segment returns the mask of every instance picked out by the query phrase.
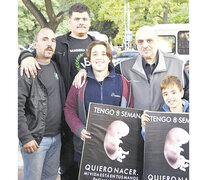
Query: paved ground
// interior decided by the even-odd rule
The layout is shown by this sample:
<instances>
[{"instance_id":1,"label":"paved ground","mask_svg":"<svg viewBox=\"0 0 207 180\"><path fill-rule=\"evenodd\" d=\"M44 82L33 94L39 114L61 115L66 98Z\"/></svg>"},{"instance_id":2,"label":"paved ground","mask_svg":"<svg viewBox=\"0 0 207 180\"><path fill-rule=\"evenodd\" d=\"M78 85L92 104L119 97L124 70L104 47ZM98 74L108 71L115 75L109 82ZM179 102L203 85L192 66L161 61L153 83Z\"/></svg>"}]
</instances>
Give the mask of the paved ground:
<instances>
[{"instance_id":1,"label":"paved ground","mask_svg":"<svg viewBox=\"0 0 207 180\"><path fill-rule=\"evenodd\" d=\"M23 172L23 162L20 150L19 149L18 147L18 180L22 180ZM60 176L59 177L58 175L57 180L60 180Z\"/></svg>"}]
</instances>

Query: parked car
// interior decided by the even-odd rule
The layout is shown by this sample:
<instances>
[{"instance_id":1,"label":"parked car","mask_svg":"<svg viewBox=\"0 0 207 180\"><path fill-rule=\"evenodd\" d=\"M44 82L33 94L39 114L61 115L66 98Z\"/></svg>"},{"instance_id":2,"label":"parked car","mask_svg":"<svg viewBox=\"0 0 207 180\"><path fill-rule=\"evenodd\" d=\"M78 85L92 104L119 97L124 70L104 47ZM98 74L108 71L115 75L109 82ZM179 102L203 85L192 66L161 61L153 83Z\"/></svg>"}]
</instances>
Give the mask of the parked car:
<instances>
[{"instance_id":1,"label":"parked car","mask_svg":"<svg viewBox=\"0 0 207 180\"><path fill-rule=\"evenodd\" d=\"M104 41L108 43L109 42L108 37L106 34L103 34L97 31L88 31L88 34L95 37L96 40Z\"/></svg>"},{"instance_id":2,"label":"parked car","mask_svg":"<svg viewBox=\"0 0 207 180\"><path fill-rule=\"evenodd\" d=\"M123 51L115 56L112 61L115 67L117 65L122 61L125 61L131 59L131 58L139 55L139 52L137 50L134 50L130 51Z\"/></svg>"},{"instance_id":3,"label":"parked car","mask_svg":"<svg viewBox=\"0 0 207 180\"><path fill-rule=\"evenodd\" d=\"M190 27L189 24L158 24L153 26L157 33L159 38L159 48L163 51L168 53L173 54L177 56L181 59L186 62L188 61L190 57L189 54L189 40L190 42L189 35L190 35L189 32Z\"/></svg>"}]
</instances>

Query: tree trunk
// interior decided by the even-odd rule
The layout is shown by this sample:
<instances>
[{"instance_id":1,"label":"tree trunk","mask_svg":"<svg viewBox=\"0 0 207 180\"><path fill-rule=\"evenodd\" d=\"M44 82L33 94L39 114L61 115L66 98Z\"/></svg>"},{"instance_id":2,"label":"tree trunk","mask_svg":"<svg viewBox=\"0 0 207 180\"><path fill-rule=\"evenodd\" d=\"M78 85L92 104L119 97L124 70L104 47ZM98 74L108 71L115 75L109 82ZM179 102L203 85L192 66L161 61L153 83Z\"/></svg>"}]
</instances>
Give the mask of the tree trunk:
<instances>
[{"instance_id":1,"label":"tree trunk","mask_svg":"<svg viewBox=\"0 0 207 180\"><path fill-rule=\"evenodd\" d=\"M62 22L63 18L64 12L59 12L57 16L55 14L52 5L51 0L45 0L45 5L47 14L49 18L49 22L48 23L46 19L43 15L37 8L31 0L22 0L22 1L27 8L33 15L39 23L42 28L44 27L48 27L52 29L55 32L59 24Z\"/></svg>"},{"instance_id":2,"label":"tree trunk","mask_svg":"<svg viewBox=\"0 0 207 180\"><path fill-rule=\"evenodd\" d=\"M166 2L165 11L163 15L163 24L168 24L168 13L169 5L169 1Z\"/></svg>"},{"instance_id":3,"label":"tree trunk","mask_svg":"<svg viewBox=\"0 0 207 180\"><path fill-rule=\"evenodd\" d=\"M42 14L33 3L31 0L22 0L22 1L30 12L31 12L36 19L39 23L41 27L43 27L47 26L47 22L43 15Z\"/></svg>"}]
</instances>

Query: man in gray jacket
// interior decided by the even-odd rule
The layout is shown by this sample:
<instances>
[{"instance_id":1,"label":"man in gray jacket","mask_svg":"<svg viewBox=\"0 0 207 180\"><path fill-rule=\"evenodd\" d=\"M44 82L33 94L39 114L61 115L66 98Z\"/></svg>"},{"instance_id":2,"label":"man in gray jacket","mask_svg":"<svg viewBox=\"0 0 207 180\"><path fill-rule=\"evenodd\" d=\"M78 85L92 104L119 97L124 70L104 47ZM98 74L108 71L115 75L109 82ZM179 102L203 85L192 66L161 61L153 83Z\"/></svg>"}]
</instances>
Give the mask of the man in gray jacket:
<instances>
[{"instance_id":1,"label":"man in gray jacket","mask_svg":"<svg viewBox=\"0 0 207 180\"><path fill-rule=\"evenodd\" d=\"M160 83L166 75L173 75L178 77L182 83L184 90L184 98L189 101L189 75L185 67L185 62L181 60L177 57L163 52L159 50L159 39L157 34L153 27L149 26L142 26L136 33L136 42L138 50L140 54L138 56L126 61L122 61L120 64L115 67L117 73L124 75L127 80L131 82L132 86L133 97L134 103L134 107L139 109L156 111L160 109L164 103L161 92L160 87ZM76 87L80 87L81 83L82 77L86 77L86 71L82 69L75 77L74 84Z\"/></svg>"},{"instance_id":2,"label":"man in gray jacket","mask_svg":"<svg viewBox=\"0 0 207 180\"><path fill-rule=\"evenodd\" d=\"M168 54L162 52L158 49L159 41L158 36L156 32L152 27L148 26L142 26L136 33L136 42L138 50L140 54L136 57L130 60L121 62L116 68L116 71L120 73L125 76L127 80L131 81L132 88L134 107L138 109L157 111L161 109L164 102L160 88L160 83L166 75L173 75L178 77L182 83L184 90L184 98L188 100L189 98L189 76L187 70L185 70L185 65L184 61L180 60L176 56ZM142 169L143 165L144 149L144 145L142 140L140 140L138 151L138 163L140 168Z\"/></svg>"},{"instance_id":3,"label":"man in gray jacket","mask_svg":"<svg viewBox=\"0 0 207 180\"><path fill-rule=\"evenodd\" d=\"M161 108L164 103L161 92L160 87L160 83L166 75L172 75L176 76L181 80L184 90L184 98L188 100L189 98L189 78L188 73L185 69L185 65L184 61L180 60L175 56L163 53L158 49L159 41L158 36L153 28L149 26L142 26L136 33L136 42L138 50L140 54L136 57L130 60L124 61L115 67L117 73L121 73L131 83L133 96L134 107L138 109L157 111L161 109ZM142 139L140 139L138 147L138 166L140 169L140 174L139 178L141 179L142 169L143 165L143 161L144 153L143 155L144 144ZM79 87L82 76L85 76L85 70L81 70L75 78L75 86Z\"/></svg>"},{"instance_id":4,"label":"man in gray jacket","mask_svg":"<svg viewBox=\"0 0 207 180\"><path fill-rule=\"evenodd\" d=\"M185 95L184 93L184 98L188 100L189 98L189 76L187 71L184 65L185 65L184 61L180 60L176 56L168 54L162 52L158 49L159 41L158 36L153 28L149 26L142 26L136 33L136 42L138 50L140 55L130 60L121 62L120 65L116 69L130 81L132 85L133 98L134 102L134 107L139 109L156 111L161 109L161 108L164 103L161 92L160 87L160 83L166 75L172 75L177 76L181 81L184 89Z\"/></svg>"}]
</instances>

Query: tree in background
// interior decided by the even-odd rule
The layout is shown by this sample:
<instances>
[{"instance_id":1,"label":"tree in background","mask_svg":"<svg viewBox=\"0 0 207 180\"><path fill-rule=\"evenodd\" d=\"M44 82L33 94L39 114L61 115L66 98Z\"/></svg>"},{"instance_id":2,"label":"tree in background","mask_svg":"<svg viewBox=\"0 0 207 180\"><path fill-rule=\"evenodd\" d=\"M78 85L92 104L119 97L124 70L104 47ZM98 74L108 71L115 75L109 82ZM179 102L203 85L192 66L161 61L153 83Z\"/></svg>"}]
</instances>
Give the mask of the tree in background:
<instances>
[{"instance_id":1,"label":"tree in background","mask_svg":"<svg viewBox=\"0 0 207 180\"><path fill-rule=\"evenodd\" d=\"M78 1L76 0L70 0L72 1L64 0L34 0L36 1L28 0L18 0L18 43L25 46L26 45L30 44L36 32L42 27L48 27L58 34L62 34L68 31L67 19L68 11L69 7L74 3Z\"/></svg>"},{"instance_id":2,"label":"tree in background","mask_svg":"<svg viewBox=\"0 0 207 180\"><path fill-rule=\"evenodd\" d=\"M90 30L95 30L107 35L110 41L114 44L122 44L124 37L124 0L84 0L80 1L76 0L32 0L18 0L18 16L19 20L18 25L18 30L19 44L24 45L30 44L37 30L44 26L48 26L52 28L57 34L63 34L69 31L67 22L68 16L68 10L71 5L76 2L83 2L88 5L91 11L92 15L92 25ZM189 23L189 0L127 0L130 4L130 29L133 33L133 38L135 35L135 33L138 28L144 25L150 25L168 23Z\"/></svg>"},{"instance_id":3,"label":"tree in background","mask_svg":"<svg viewBox=\"0 0 207 180\"><path fill-rule=\"evenodd\" d=\"M135 37L135 34L138 28L144 25L151 25L169 23L189 23L189 0L127 0L130 4L130 29L133 33L133 37ZM112 0L108 1L104 0L101 0L101 6L98 13L98 18L100 21L105 20L113 21L116 27L117 25L119 31L116 36L113 40L113 44L122 44L124 37L125 32L124 31L124 0L121 1L117 0Z\"/></svg>"}]
</instances>

